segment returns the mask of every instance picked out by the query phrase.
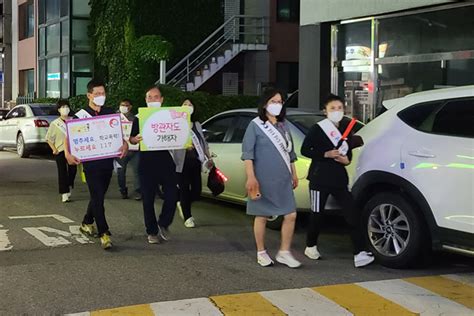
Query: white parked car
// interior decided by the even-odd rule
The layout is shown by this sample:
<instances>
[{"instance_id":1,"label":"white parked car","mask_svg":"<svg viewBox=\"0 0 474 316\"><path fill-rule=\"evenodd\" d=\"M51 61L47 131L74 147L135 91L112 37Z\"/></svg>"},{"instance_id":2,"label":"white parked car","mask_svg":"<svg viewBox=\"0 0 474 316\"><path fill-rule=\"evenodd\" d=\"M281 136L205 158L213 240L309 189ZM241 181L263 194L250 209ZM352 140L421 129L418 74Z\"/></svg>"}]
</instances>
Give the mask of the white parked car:
<instances>
[{"instance_id":1,"label":"white parked car","mask_svg":"<svg viewBox=\"0 0 474 316\"><path fill-rule=\"evenodd\" d=\"M353 151L354 156L350 173L353 193L363 211L363 226L366 231L371 250L382 264L392 267L403 267L416 263L419 258L432 248L451 250L466 254L474 254L474 86L466 86L411 94L405 97L383 102L387 111L368 124L357 133L364 139L365 145Z\"/></svg>"},{"instance_id":2,"label":"white parked car","mask_svg":"<svg viewBox=\"0 0 474 316\"><path fill-rule=\"evenodd\" d=\"M55 105L51 104L27 104L14 107L0 122L0 151L5 147L15 147L19 156L23 158L28 157L31 152L42 147L44 148L48 145L45 140L45 136L51 122L59 116Z\"/></svg>"}]
</instances>

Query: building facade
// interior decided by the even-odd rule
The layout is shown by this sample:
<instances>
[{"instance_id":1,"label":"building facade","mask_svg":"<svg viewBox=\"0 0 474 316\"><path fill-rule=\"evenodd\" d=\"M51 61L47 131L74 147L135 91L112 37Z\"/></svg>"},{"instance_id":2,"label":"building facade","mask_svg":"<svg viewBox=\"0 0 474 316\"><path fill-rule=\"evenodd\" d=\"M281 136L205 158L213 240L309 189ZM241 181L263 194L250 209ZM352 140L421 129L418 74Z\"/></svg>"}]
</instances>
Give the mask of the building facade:
<instances>
[{"instance_id":1,"label":"building facade","mask_svg":"<svg viewBox=\"0 0 474 316\"><path fill-rule=\"evenodd\" d=\"M38 97L66 98L85 91L85 86L92 76L93 61L90 55L90 43L88 35L88 31L90 8L88 1L78 0L13 0L12 19L12 69L12 98L23 101Z\"/></svg>"},{"instance_id":2,"label":"building facade","mask_svg":"<svg viewBox=\"0 0 474 316\"><path fill-rule=\"evenodd\" d=\"M414 92L461 85L474 84L474 21L472 17L474 13L474 3L467 1L416 0L410 1L370 0L361 1L341 0L335 1L301 0L300 42L299 107L319 107L321 101L331 92L345 98L348 112L365 121L372 119L381 110L383 101L404 96Z\"/></svg>"},{"instance_id":3,"label":"building facade","mask_svg":"<svg viewBox=\"0 0 474 316\"><path fill-rule=\"evenodd\" d=\"M0 58L1 56L0 69L1 99L0 108L7 107L7 101L11 99L12 68L11 22L12 8L11 1L0 0L0 12L1 16L0 23Z\"/></svg>"}]
</instances>

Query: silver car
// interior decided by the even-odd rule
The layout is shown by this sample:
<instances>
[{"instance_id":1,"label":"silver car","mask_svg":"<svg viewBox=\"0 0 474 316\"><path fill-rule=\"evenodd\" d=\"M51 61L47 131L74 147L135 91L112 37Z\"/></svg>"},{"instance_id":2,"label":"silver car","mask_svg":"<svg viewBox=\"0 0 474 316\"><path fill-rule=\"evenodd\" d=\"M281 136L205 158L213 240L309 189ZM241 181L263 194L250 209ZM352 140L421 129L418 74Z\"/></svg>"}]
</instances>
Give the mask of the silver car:
<instances>
[{"instance_id":1,"label":"silver car","mask_svg":"<svg viewBox=\"0 0 474 316\"><path fill-rule=\"evenodd\" d=\"M225 112L218 114L203 123L203 130L211 151L215 154L214 160L217 166L224 174L228 179L225 185L225 191L216 198L219 199L240 204L245 204L247 199L245 186L246 178L244 163L240 159L242 151L242 142L247 126L257 115L257 109L239 109ZM299 185L295 192L296 203L299 211L306 211L310 209L308 181L306 179L311 160L300 155L300 149L303 141L306 134L313 125L325 118L325 114L293 109L287 109L287 119L294 142L294 146L298 159L295 164L299 180ZM282 219L280 216L269 219L268 226L276 229L280 227ZM207 187L203 184L203 194L206 196L212 196ZM204 184L207 184L207 174L203 173L202 178ZM334 204L329 199L327 208L335 208ZM363 124L359 122L355 127L356 131L363 127Z\"/></svg>"},{"instance_id":2,"label":"silver car","mask_svg":"<svg viewBox=\"0 0 474 316\"><path fill-rule=\"evenodd\" d=\"M33 150L41 148L45 148L47 144L45 138L50 123L59 116L55 105L51 104L26 104L19 105L10 110L7 115L0 120L0 151L5 147L12 147L16 148L18 155L23 158L28 157Z\"/></svg>"}]
</instances>

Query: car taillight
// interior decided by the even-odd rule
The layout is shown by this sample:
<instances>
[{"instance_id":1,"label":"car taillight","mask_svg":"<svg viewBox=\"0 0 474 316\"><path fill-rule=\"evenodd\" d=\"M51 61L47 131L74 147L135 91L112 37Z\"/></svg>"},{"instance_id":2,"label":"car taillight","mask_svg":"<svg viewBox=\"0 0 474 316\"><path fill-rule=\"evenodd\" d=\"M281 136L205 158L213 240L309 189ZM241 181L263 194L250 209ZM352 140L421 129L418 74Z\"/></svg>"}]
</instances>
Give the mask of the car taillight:
<instances>
[{"instance_id":1,"label":"car taillight","mask_svg":"<svg viewBox=\"0 0 474 316\"><path fill-rule=\"evenodd\" d=\"M49 125L48 121L44 120L34 120L35 127L49 127Z\"/></svg>"}]
</instances>

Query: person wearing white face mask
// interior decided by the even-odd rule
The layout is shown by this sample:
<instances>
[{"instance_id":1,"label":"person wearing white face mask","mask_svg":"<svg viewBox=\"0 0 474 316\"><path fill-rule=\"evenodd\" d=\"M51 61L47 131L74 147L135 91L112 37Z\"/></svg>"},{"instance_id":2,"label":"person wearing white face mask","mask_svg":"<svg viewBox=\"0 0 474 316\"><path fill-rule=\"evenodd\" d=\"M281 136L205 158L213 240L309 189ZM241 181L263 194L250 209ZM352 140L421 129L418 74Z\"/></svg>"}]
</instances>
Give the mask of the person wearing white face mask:
<instances>
[{"instance_id":1,"label":"person wearing white face mask","mask_svg":"<svg viewBox=\"0 0 474 316\"><path fill-rule=\"evenodd\" d=\"M302 266L300 262L294 258L290 250L293 236L296 218L296 204L293 191L298 185L298 179L294 163L297 158L293 148L293 143L290 132L285 120L286 111L283 105L282 95L278 90L270 89L264 95L258 109L258 116L248 126L243 139L241 158L244 162L247 176L246 188L248 193L247 214L255 216L254 223L254 233L257 250L257 263L264 267L273 265L273 261L265 249L265 231L268 218L274 216L284 216L281 232L281 242L278 254L276 256L276 261L291 268Z\"/></svg>"},{"instance_id":2,"label":"person wearing white face mask","mask_svg":"<svg viewBox=\"0 0 474 316\"><path fill-rule=\"evenodd\" d=\"M185 149L171 151L165 150L140 152L139 167L145 226L149 244L158 244L162 240L166 241L170 239L168 227L171 225L175 214L178 197L178 186L177 173L182 171L184 163ZM161 107L164 99L162 95L160 87L153 86L146 90L145 100L148 107ZM132 127L130 138L130 143L135 145L144 139L139 133L139 117L135 117ZM162 185L163 193L163 203L160 216L157 222L154 203L157 190L159 185Z\"/></svg>"},{"instance_id":3,"label":"person wearing white face mask","mask_svg":"<svg viewBox=\"0 0 474 316\"><path fill-rule=\"evenodd\" d=\"M97 160L84 162L83 166L90 195L90 199L85 216L80 227L80 231L85 234L94 237L98 234L102 248L106 250L112 247L111 235L105 214L104 201L112 176L114 158L105 158ZM93 78L87 85L87 91L88 105L84 110L89 117L93 117L105 115L116 114L112 108L105 106L106 95L105 84L101 81ZM78 165L80 162L77 157L71 155L66 144L65 149L65 155L69 164ZM126 157L128 150L128 145L126 141L123 141L123 145L120 149L120 158ZM97 228L97 232L94 226L94 221Z\"/></svg>"},{"instance_id":4,"label":"person wearing white face mask","mask_svg":"<svg viewBox=\"0 0 474 316\"><path fill-rule=\"evenodd\" d=\"M184 222L184 226L188 228L195 228L195 223L194 218L191 213L191 204L199 199L202 191L201 172L203 168L209 169L213 164L208 144L205 139L201 125L196 119L196 108L190 99L186 99L181 106L185 107L189 107L191 114L192 132L192 146L186 150L183 168L181 173L178 173L180 200L177 205L180 216Z\"/></svg>"},{"instance_id":5,"label":"person wearing white face mask","mask_svg":"<svg viewBox=\"0 0 474 316\"><path fill-rule=\"evenodd\" d=\"M139 176L138 172L139 156L140 152L136 150L133 150L130 148L127 154L127 156L122 159L117 159L117 161L120 166L117 171L117 175L120 193L121 193L122 199L128 199L128 191L126 178L127 168L129 164L131 165L134 173L134 190L135 194L134 199L138 201L141 200L141 196ZM124 99L120 102L119 111L121 114L122 122L133 122L135 116L132 112L132 103L130 99Z\"/></svg>"},{"instance_id":6,"label":"person wearing white face mask","mask_svg":"<svg viewBox=\"0 0 474 316\"><path fill-rule=\"evenodd\" d=\"M60 100L56 104L60 117L53 121L52 121L45 137L55 157L58 173L59 194L61 194L62 202L69 202L71 196L77 169L75 165L69 165L66 159L64 150L66 135L66 127L65 123L69 118L70 108L68 100Z\"/></svg>"},{"instance_id":7,"label":"person wearing white face mask","mask_svg":"<svg viewBox=\"0 0 474 316\"><path fill-rule=\"evenodd\" d=\"M303 142L301 150L302 155L312 159L307 178L309 181L311 204L310 222L308 228L305 255L309 258L315 260L319 259L321 255L317 247L322 221L322 213L329 195L332 195L341 207L346 221L350 227L350 234L353 246L354 260L355 267L361 267L371 263L375 260L372 254L364 250L365 245L362 232L359 226L360 218L360 213L348 188L348 176L345 167L351 163L352 151L356 144L352 131L345 141L341 138L349 125L350 120L344 117L344 101L337 96L331 94L325 103L325 111L327 118L314 125L307 134Z\"/></svg>"}]
</instances>

